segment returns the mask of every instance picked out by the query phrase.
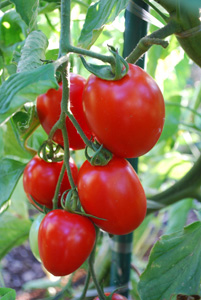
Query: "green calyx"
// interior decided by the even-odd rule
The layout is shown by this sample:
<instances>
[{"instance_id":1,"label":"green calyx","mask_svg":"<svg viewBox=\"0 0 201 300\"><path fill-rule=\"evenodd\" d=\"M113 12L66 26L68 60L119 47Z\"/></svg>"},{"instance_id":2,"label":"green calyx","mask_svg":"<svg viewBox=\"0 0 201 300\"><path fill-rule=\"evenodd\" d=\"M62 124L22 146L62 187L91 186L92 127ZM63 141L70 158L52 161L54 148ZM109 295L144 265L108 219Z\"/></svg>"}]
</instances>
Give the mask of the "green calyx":
<instances>
[{"instance_id":1,"label":"green calyx","mask_svg":"<svg viewBox=\"0 0 201 300\"><path fill-rule=\"evenodd\" d=\"M63 193L61 199L61 205L63 209L71 213L73 213L81 215L86 217L95 218L101 220L105 220L105 219L94 216L86 213L82 210L81 205L79 199L78 193L76 188L73 189L69 190L68 190Z\"/></svg>"},{"instance_id":2,"label":"green calyx","mask_svg":"<svg viewBox=\"0 0 201 300\"><path fill-rule=\"evenodd\" d=\"M118 54L118 52L114 47L110 46L108 46L110 52L111 52L114 57L114 64L108 65L99 65L91 64L87 63L83 56L80 56L80 57L85 68L91 73L100 78L104 80L112 81L119 80L124 77L127 73L129 68L128 64L124 58Z\"/></svg>"},{"instance_id":3,"label":"green calyx","mask_svg":"<svg viewBox=\"0 0 201 300\"><path fill-rule=\"evenodd\" d=\"M55 162L62 161L63 159L64 154L63 152L63 148L59 145L50 140L47 140L43 142L43 143L40 147L38 152L38 156L42 159L48 162Z\"/></svg>"},{"instance_id":4,"label":"green calyx","mask_svg":"<svg viewBox=\"0 0 201 300\"><path fill-rule=\"evenodd\" d=\"M112 159L113 155L110 151L106 149L96 141L92 144L92 149L91 147L92 152L93 152L91 156L88 154L89 147L87 146L85 149L85 155L87 159L90 163L91 165L96 166L103 166L108 164L111 159Z\"/></svg>"}]
</instances>

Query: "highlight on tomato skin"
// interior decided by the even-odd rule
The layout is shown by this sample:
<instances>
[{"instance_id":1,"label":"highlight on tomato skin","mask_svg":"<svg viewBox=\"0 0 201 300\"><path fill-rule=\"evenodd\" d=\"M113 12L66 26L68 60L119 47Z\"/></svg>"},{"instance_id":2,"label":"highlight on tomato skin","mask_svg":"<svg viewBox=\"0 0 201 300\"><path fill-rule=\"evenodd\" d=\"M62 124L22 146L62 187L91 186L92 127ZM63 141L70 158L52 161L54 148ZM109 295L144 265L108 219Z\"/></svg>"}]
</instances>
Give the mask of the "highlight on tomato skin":
<instances>
[{"instance_id":1,"label":"highlight on tomato skin","mask_svg":"<svg viewBox=\"0 0 201 300\"><path fill-rule=\"evenodd\" d=\"M77 214L71 213L61 209L57 209L50 212L45 216L40 225L38 235L38 242L40 258L44 266L49 272L55 276L64 276L70 274L78 269L83 264L90 254L94 246L96 238L96 233L94 225L89 218Z\"/></svg>"},{"instance_id":2,"label":"highlight on tomato skin","mask_svg":"<svg viewBox=\"0 0 201 300\"><path fill-rule=\"evenodd\" d=\"M59 82L59 90L53 89L49 89L46 93L41 95L37 97L36 106L39 120L46 133L49 134L53 126L58 120L60 116L61 110L62 91L63 89L62 82ZM86 79L80 75L72 73L70 73L70 110L84 132L86 136L90 139L92 135L91 131L88 126L83 110L82 102L82 98L84 87L85 87ZM70 148L74 150L85 149L85 144L74 126L68 117L66 117L66 127L68 132L69 142ZM53 141L62 146L64 146L64 143L62 133L60 129L57 129L53 136Z\"/></svg>"},{"instance_id":3,"label":"highlight on tomato skin","mask_svg":"<svg viewBox=\"0 0 201 300\"><path fill-rule=\"evenodd\" d=\"M38 208L36 203L33 202L32 198L39 204L48 208L51 209L53 208L52 199L53 199L58 180L61 170L64 161L54 162L47 162L42 159L37 155L35 155L26 166L24 170L23 177L23 184L24 190L29 200L32 204ZM60 200L63 193L67 190L71 188L67 173L65 170L64 176L62 180L59 192L58 203L60 207ZM70 157L70 166L72 174L75 184L77 184L78 172L78 168L73 159Z\"/></svg>"},{"instance_id":4,"label":"highlight on tomato skin","mask_svg":"<svg viewBox=\"0 0 201 300\"><path fill-rule=\"evenodd\" d=\"M123 158L113 157L107 165L103 166L93 166L86 160L79 170L78 177L78 186L77 184L79 198L82 206L86 213L103 219L91 218L95 224L103 230L111 234L122 235L130 233L140 225L146 216L147 203L145 193L141 183L135 171L128 161Z\"/></svg>"},{"instance_id":5,"label":"highlight on tomato skin","mask_svg":"<svg viewBox=\"0 0 201 300\"><path fill-rule=\"evenodd\" d=\"M154 147L161 135L163 129L165 118L165 105L163 96L157 84L151 76L142 69L136 65L129 64L129 71L122 79L115 81L107 81L99 78L92 74L88 79L83 94L83 109L90 129L100 144L117 156L125 158L129 158L138 157L148 152Z\"/></svg>"}]
</instances>

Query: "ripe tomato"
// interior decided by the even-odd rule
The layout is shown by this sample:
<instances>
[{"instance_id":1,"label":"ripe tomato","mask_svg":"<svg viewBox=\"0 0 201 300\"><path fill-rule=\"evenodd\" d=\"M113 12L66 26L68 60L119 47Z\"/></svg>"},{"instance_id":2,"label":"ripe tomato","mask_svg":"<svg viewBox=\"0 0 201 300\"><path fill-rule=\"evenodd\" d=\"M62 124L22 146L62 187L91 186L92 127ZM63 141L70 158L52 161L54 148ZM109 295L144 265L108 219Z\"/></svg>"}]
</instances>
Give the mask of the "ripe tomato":
<instances>
[{"instance_id":1,"label":"ripe tomato","mask_svg":"<svg viewBox=\"0 0 201 300\"><path fill-rule=\"evenodd\" d=\"M38 239L40 257L42 262L47 270L52 274L56 276L62 276L67 275L73 272L79 268L89 256L93 248L95 241L96 235L94 226L92 222L87 218L83 216L75 214L70 213L64 210L58 209L50 212L45 216L39 228Z\"/></svg>"},{"instance_id":2,"label":"ripe tomato","mask_svg":"<svg viewBox=\"0 0 201 300\"><path fill-rule=\"evenodd\" d=\"M111 234L123 235L131 232L139 226L143 220L146 214L146 199L144 191L140 181L136 173L128 161L122 158L113 157L111 161L105 166L93 166L86 160L79 170L78 177L78 193L81 204L85 212L94 216L105 219L106 220L100 220L92 217L93 222L102 229Z\"/></svg>"},{"instance_id":3,"label":"ripe tomato","mask_svg":"<svg viewBox=\"0 0 201 300\"><path fill-rule=\"evenodd\" d=\"M25 168L23 176L23 182L24 190L29 200L33 205L33 202L30 196L32 196L37 203L44 205L48 208L52 209L52 201L55 191L57 183L63 163L63 161L57 162L46 162L36 155L27 165ZM64 191L70 189L70 184L68 178L66 170L61 184L59 195L59 201ZM75 184L77 183L78 169L72 158L70 164L72 174Z\"/></svg>"},{"instance_id":4,"label":"ripe tomato","mask_svg":"<svg viewBox=\"0 0 201 300\"><path fill-rule=\"evenodd\" d=\"M87 81L83 96L83 107L90 129L101 144L117 156L126 158L137 157L146 153L155 145L159 138L163 128L165 116L165 111L164 100L161 92L155 81L142 69L135 65L129 64L129 70L126 76L117 81L108 81L100 79L92 74Z\"/></svg>"},{"instance_id":5,"label":"ripe tomato","mask_svg":"<svg viewBox=\"0 0 201 300\"><path fill-rule=\"evenodd\" d=\"M33 222L30 229L29 234L29 242L31 250L35 258L40 262L41 262L40 255L39 256L38 241L38 233L39 227L45 215L43 214L39 214Z\"/></svg>"},{"instance_id":6,"label":"ripe tomato","mask_svg":"<svg viewBox=\"0 0 201 300\"><path fill-rule=\"evenodd\" d=\"M59 90L51 89L45 94L39 96L36 103L37 111L40 122L47 134L49 134L51 129L56 122L59 118L61 111L62 87L62 82L59 82ZM86 81L84 78L79 75L74 74L70 73L70 109L72 113L78 122L84 132L88 138L91 138L91 132L87 124L82 105L82 97L83 91ZM85 145L79 134L68 117L66 119L66 125L68 133L69 139L70 148L75 150L82 149L86 146ZM64 145L62 133L59 128L55 133L53 137L54 141L62 146Z\"/></svg>"},{"instance_id":7,"label":"ripe tomato","mask_svg":"<svg viewBox=\"0 0 201 300\"><path fill-rule=\"evenodd\" d=\"M127 300L127 298L117 293L114 293L112 296L112 300ZM107 297L112 293L105 293L105 297L106 295ZM98 296L93 299L95 300L99 300L99 297Z\"/></svg>"}]
</instances>

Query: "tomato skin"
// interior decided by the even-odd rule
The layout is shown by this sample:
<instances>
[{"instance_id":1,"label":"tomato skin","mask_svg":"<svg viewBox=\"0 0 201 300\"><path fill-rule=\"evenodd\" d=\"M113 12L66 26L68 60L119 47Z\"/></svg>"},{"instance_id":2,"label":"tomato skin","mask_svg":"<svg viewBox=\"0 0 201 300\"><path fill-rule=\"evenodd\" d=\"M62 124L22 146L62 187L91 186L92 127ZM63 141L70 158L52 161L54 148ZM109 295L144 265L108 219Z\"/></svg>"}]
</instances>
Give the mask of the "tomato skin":
<instances>
[{"instance_id":1,"label":"tomato skin","mask_svg":"<svg viewBox=\"0 0 201 300\"><path fill-rule=\"evenodd\" d=\"M29 242L31 250L35 258L40 262L41 262L40 255L39 256L38 241L38 233L39 227L45 215L43 214L39 214L35 219L32 224L29 233Z\"/></svg>"},{"instance_id":2,"label":"tomato skin","mask_svg":"<svg viewBox=\"0 0 201 300\"><path fill-rule=\"evenodd\" d=\"M127 300L127 298L120 294L116 293L115 292L112 296L112 300ZM105 293L105 297L106 295L107 297L112 293ZM99 297L98 296L93 299L94 300L99 300Z\"/></svg>"},{"instance_id":3,"label":"tomato skin","mask_svg":"<svg viewBox=\"0 0 201 300\"><path fill-rule=\"evenodd\" d=\"M92 222L87 218L83 216L75 214L70 213L64 210L58 209L52 211L47 214L41 223L39 230L38 237L39 251L42 262L47 270L52 274L56 276L64 276L69 274L73 272L79 268L89 256L93 248L95 242L96 234L94 226Z\"/></svg>"},{"instance_id":4,"label":"tomato skin","mask_svg":"<svg viewBox=\"0 0 201 300\"><path fill-rule=\"evenodd\" d=\"M36 202L47 207L47 208L52 209L53 205L52 204L52 199L53 199L57 183L63 163L63 161L57 162L46 162L36 155L30 161L25 168L23 175L23 182L24 190L30 202L36 206L33 202L30 196L32 196ZM59 195L59 201L64 191L65 191L71 188L66 170L61 184ZM77 183L78 169L75 163L71 157L70 162L70 166L75 184Z\"/></svg>"},{"instance_id":5,"label":"tomato skin","mask_svg":"<svg viewBox=\"0 0 201 300\"><path fill-rule=\"evenodd\" d=\"M126 76L119 80L115 81L107 81L99 78L92 74L87 81L83 95L83 107L88 124L91 130L99 142L106 148L117 156L127 158L138 157L148 152L156 143L161 135L164 124L165 116L165 108L163 96L156 82L142 69L135 65L129 64L129 70Z\"/></svg>"},{"instance_id":6,"label":"tomato skin","mask_svg":"<svg viewBox=\"0 0 201 300\"><path fill-rule=\"evenodd\" d=\"M52 89L48 90L47 93L39 96L36 103L37 111L40 122L47 134L49 134L52 127L58 120L60 116L61 111L62 87L62 82L59 82L59 90ZM84 88L86 81L82 76L71 73L70 76L70 107L71 111L81 127L84 132L88 138L91 138L91 132L87 124L82 105L82 96ZM84 149L85 144L78 133L76 129L68 117L66 119L66 125L68 133L70 148L74 150ZM62 132L59 128L55 133L53 137L53 141L54 141L64 147Z\"/></svg>"},{"instance_id":7,"label":"tomato skin","mask_svg":"<svg viewBox=\"0 0 201 300\"><path fill-rule=\"evenodd\" d=\"M127 234L131 232L139 226L143 220L146 214L146 197L140 181L136 173L128 161L122 158L115 157L105 166L93 166L86 160L79 170L78 179L78 193L81 204L85 212L94 216L105 219L106 220L100 220L95 218L91 218L95 224L108 233L120 235Z\"/></svg>"}]
</instances>

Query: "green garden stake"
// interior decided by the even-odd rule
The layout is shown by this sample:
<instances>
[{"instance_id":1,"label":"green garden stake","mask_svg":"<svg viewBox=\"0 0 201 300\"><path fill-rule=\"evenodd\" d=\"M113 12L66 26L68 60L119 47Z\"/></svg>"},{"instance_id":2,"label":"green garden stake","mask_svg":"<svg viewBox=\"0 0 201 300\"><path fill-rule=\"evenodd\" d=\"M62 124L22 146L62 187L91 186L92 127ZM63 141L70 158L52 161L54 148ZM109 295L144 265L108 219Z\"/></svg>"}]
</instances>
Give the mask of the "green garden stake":
<instances>
[{"instance_id":1,"label":"green garden stake","mask_svg":"<svg viewBox=\"0 0 201 300\"><path fill-rule=\"evenodd\" d=\"M130 234L118 236L117 235L112 238L112 258L110 278L110 285L116 287L122 287L122 289L118 292L127 297L128 297L129 292L130 270L132 252L133 244L133 233ZM147 10L148 6L141 0L134 0L130 1L125 13L125 21L124 44L123 57L127 57L142 37L146 35L147 31L147 23L135 14L135 4L141 8ZM129 159L128 160L137 172L138 158ZM144 58L141 58L136 64L142 68L144 67Z\"/></svg>"}]
</instances>

